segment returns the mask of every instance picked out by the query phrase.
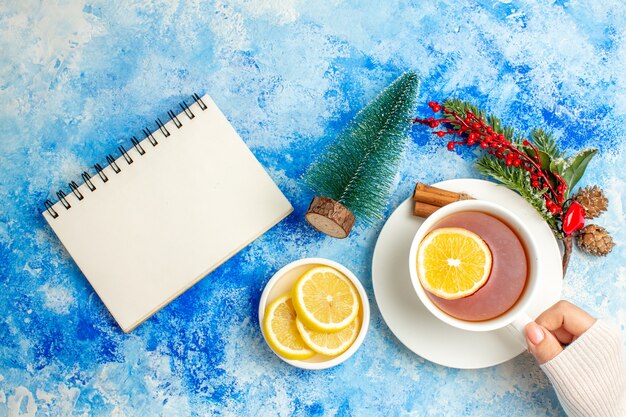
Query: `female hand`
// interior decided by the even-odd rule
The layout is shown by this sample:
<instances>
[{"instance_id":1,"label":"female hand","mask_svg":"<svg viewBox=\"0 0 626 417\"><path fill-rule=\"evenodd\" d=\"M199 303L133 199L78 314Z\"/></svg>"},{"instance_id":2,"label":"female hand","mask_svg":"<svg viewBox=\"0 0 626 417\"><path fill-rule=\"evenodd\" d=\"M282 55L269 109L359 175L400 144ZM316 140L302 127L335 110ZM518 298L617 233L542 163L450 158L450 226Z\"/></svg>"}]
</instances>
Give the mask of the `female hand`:
<instances>
[{"instance_id":1,"label":"female hand","mask_svg":"<svg viewBox=\"0 0 626 417\"><path fill-rule=\"evenodd\" d=\"M559 301L539 316L535 321L528 324L525 329L527 342L530 353L534 355L540 365L552 359L562 352L565 346L571 343L591 327L594 323L596 319L580 308L566 301Z\"/></svg>"}]
</instances>

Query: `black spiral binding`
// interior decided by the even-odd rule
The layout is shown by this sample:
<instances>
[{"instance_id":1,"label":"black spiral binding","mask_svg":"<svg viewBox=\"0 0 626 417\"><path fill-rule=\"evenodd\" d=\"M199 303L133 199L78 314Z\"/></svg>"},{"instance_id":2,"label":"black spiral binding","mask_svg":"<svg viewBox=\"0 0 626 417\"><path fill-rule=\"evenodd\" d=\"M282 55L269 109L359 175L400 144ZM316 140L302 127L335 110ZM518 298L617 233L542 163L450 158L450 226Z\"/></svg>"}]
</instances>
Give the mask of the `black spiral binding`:
<instances>
[{"instance_id":1,"label":"black spiral binding","mask_svg":"<svg viewBox=\"0 0 626 417\"><path fill-rule=\"evenodd\" d=\"M133 163L133 160L127 152L125 148L121 145L118 148L118 149L126 161L129 165Z\"/></svg>"},{"instance_id":2,"label":"black spiral binding","mask_svg":"<svg viewBox=\"0 0 626 417\"><path fill-rule=\"evenodd\" d=\"M117 175L119 172L120 174L121 170L117 164L114 157L109 154L106 157L106 159L109 165Z\"/></svg>"},{"instance_id":3,"label":"black spiral binding","mask_svg":"<svg viewBox=\"0 0 626 417\"><path fill-rule=\"evenodd\" d=\"M97 162L94 166L95 169L98 174L103 182L104 183L108 182L108 178L104 172L102 166L98 163Z\"/></svg>"},{"instance_id":4,"label":"black spiral binding","mask_svg":"<svg viewBox=\"0 0 626 417\"><path fill-rule=\"evenodd\" d=\"M147 139L149 140L153 147L157 145L158 145L158 141L154 138L153 134L147 129L143 129L143 131Z\"/></svg>"},{"instance_id":5,"label":"black spiral binding","mask_svg":"<svg viewBox=\"0 0 626 417\"><path fill-rule=\"evenodd\" d=\"M96 188L92 181L91 182L91 177L85 170L81 175L85 184L88 186L89 190L93 192Z\"/></svg>"},{"instance_id":6,"label":"black spiral binding","mask_svg":"<svg viewBox=\"0 0 626 417\"><path fill-rule=\"evenodd\" d=\"M182 127L182 123L180 121L171 109L170 111L169 109L168 114L170 117L170 118L177 128L179 129Z\"/></svg>"},{"instance_id":7,"label":"black spiral binding","mask_svg":"<svg viewBox=\"0 0 626 417\"><path fill-rule=\"evenodd\" d=\"M79 201L83 199L84 197L80 191L78 190L78 186L76 182L75 181L71 181L69 184L69 186L72 192L77 197Z\"/></svg>"},{"instance_id":8,"label":"black spiral binding","mask_svg":"<svg viewBox=\"0 0 626 417\"><path fill-rule=\"evenodd\" d=\"M133 145L139 154L142 156L145 154L145 151L135 136L134 135L131 139L131 141L133 144Z\"/></svg>"},{"instance_id":9,"label":"black spiral binding","mask_svg":"<svg viewBox=\"0 0 626 417\"><path fill-rule=\"evenodd\" d=\"M207 107L205 103L203 102L201 98L198 94L195 93L191 96L195 99L193 100L198 103L200 107L203 111L207 109Z\"/></svg>"},{"instance_id":10,"label":"black spiral binding","mask_svg":"<svg viewBox=\"0 0 626 417\"><path fill-rule=\"evenodd\" d=\"M190 120L194 118L195 116L194 114L186 103L183 101L180 105L181 108Z\"/></svg>"},{"instance_id":11,"label":"black spiral binding","mask_svg":"<svg viewBox=\"0 0 626 417\"><path fill-rule=\"evenodd\" d=\"M184 113L190 121L196 116L189 105L183 100L179 105L182 111L178 115L169 109L167 113L174 126L178 129L182 128L183 124L178 116ZM93 181L93 177L85 170L81 175L83 182L92 193L97 188ZM79 186L74 180L69 183L70 189L78 201L82 201L87 196L79 191ZM57 198L62 204L67 211L72 207L67 199L67 195L63 190L59 190L56 194ZM122 170L113 155L106 155L106 160L113 171L117 174ZM44 205L45 209L53 219L59 218L59 214L53 207L53 203L49 200L45 200ZM103 184L109 180L101 164L97 163L93 165L96 172ZM142 146L137 138L134 135L131 139L132 145L141 157L146 153L146 149ZM117 149L128 165L131 165L134 161L124 146L120 145ZM153 147L157 146L159 143L149 128L144 128L143 133ZM155 121L158 128L165 138L169 137L171 134L163 122L158 117ZM208 107L198 94L194 93L192 96L193 102L197 104L202 111L206 111Z\"/></svg>"},{"instance_id":12,"label":"black spiral binding","mask_svg":"<svg viewBox=\"0 0 626 417\"><path fill-rule=\"evenodd\" d=\"M165 126L162 121L158 118L156 120L157 126L158 124L159 129L165 137L169 137L170 135L170 133Z\"/></svg>"},{"instance_id":13,"label":"black spiral binding","mask_svg":"<svg viewBox=\"0 0 626 417\"><path fill-rule=\"evenodd\" d=\"M58 198L62 203L66 210L67 209L71 208L71 206L69 202L67 201L65 192L61 190L60 190L56 193Z\"/></svg>"},{"instance_id":14,"label":"black spiral binding","mask_svg":"<svg viewBox=\"0 0 626 417\"><path fill-rule=\"evenodd\" d=\"M55 219L59 216L57 212L53 209L53 205L50 200L46 200L44 203L46 210L52 217L54 219Z\"/></svg>"}]
</instances>

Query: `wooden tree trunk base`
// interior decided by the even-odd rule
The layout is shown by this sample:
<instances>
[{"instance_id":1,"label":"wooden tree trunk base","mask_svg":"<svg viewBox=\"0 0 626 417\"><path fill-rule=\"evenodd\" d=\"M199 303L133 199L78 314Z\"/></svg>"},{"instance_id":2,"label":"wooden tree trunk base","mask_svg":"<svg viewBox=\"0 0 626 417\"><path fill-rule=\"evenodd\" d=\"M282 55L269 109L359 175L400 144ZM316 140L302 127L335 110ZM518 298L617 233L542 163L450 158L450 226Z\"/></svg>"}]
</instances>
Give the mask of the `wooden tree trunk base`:
<instances>
[{"instance_id":1,"label":"wooden tree trunk base","mask_svg":"<svg viewBox=\"0 0 626 417\"><path fill-rule=\"evenodd\" d=\"M319 196L315 196L311 202L308 210L305 216L306 220L317 230L330 236L342 239L348 236L355 222L355 217L350 210L338 202L332 199Z\"/></svg>"}]
</instances>

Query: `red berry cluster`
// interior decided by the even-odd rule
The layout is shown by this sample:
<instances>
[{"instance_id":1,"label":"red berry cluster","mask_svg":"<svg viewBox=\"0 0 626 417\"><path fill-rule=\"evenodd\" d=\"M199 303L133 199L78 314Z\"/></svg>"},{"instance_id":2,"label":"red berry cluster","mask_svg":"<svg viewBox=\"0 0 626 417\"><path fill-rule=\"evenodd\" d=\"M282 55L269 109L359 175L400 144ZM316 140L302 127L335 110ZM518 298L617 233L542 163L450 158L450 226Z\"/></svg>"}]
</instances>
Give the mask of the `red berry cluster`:
<instances>
[{"instance_id":1,"label":"red berry cluster","mask_svg":"<svg viewBox=\"0 0 626 417\"><path fill-rule=\"evenodd\" d=\"M554 215L563 213L565 201L565 192L567 188L567 184L557 173L542 169L539 150L528 140L522 141L523 147L530 148L531 152L527 153L519 149L518 145L510 142L503 133L497 132L482 119L471 112L467 112L463 117L436 102L429 102L429 106L435 114L443 110L443 117L438 119L431 117L424 119L415 118L413 122L426 125L433 129L440 127L444 129L431 132L441 138L449 135L458 137L458 139L448 141L447 148L452 151L457 145L478 146L495 157L504 161L505 165L525 170L529 173L530 182L531 186L543 192L543 196L547 210Z\"/></svg>"}]
</instances>

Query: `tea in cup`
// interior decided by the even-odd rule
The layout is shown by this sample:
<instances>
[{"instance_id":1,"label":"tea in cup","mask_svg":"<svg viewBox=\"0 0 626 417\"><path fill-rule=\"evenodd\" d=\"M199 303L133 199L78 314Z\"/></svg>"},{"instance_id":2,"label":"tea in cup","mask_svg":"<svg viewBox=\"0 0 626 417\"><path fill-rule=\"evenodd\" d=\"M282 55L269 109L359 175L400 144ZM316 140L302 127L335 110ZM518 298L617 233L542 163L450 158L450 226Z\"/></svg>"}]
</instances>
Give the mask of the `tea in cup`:
<instances>
[{"instance_id":1,"label":"tea in cup","mask_svg":"<svg viewBox=\"0 0 626 417\"><path fill-rule=\"evenodd\" d=\"M517 216L498 204L481 200L468 200L453 203L438 210L426 219L415 234L410 250L409 265L412 284L422 303L435 317L452 326L469 331L491 331L511 325L521 332L530 319L526 312L538 288L539 270L537 247L529 230ZM446 281L440 291L433 287L425 277L425 265L437 265L437 261L444 263L433 275L434 279L441 278ZM460 242L466 246L452 248L450 252L441 250L437 245L456 244L451 242ZM480 277L474 282L467 282L470 276ZM436 274L452 274L440 278ZM461 282L458 286L449 280ZM431 266L428 273L433 274L433 270Z\"/></svg>"}]
</instances>

